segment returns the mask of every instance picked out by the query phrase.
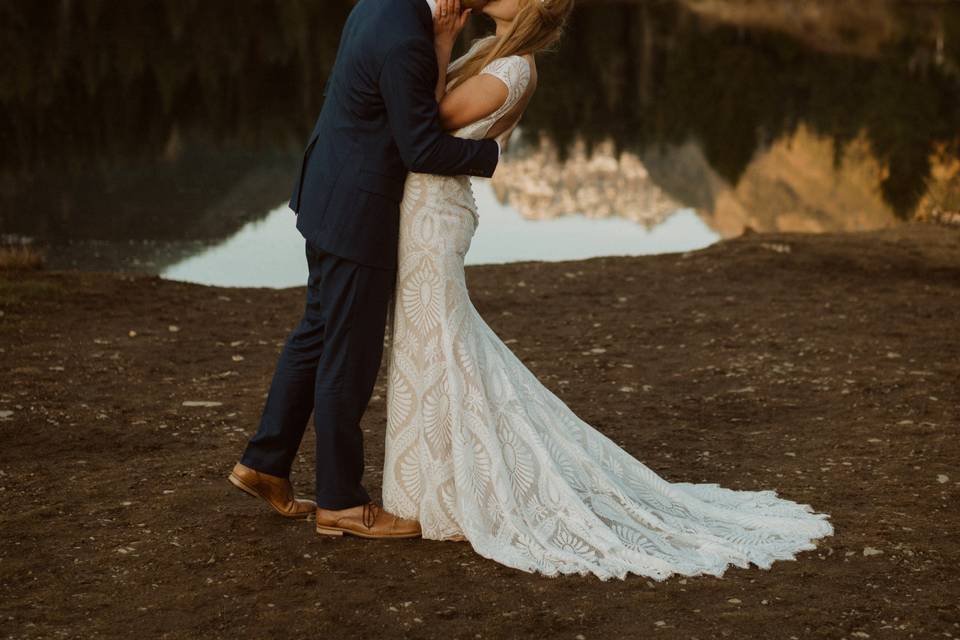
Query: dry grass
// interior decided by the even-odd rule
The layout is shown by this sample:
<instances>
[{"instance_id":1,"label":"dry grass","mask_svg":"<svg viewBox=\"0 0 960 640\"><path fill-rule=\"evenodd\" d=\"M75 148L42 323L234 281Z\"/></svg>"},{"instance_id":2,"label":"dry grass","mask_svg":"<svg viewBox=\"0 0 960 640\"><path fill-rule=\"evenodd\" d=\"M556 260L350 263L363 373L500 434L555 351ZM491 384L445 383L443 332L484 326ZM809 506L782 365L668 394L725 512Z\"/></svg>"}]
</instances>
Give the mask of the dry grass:
<instances>
[{"instance_id":1,"label":"dry grass","mask_svg":"<svg viewBox=\"0 0 960 640\"><path fill-rule=\"evenodd\" d=\"M43 251L35 247L25 246L0 246L0 270L35 270L42 269L45 265L45 255Z\"/></svg>"}]
</instances>

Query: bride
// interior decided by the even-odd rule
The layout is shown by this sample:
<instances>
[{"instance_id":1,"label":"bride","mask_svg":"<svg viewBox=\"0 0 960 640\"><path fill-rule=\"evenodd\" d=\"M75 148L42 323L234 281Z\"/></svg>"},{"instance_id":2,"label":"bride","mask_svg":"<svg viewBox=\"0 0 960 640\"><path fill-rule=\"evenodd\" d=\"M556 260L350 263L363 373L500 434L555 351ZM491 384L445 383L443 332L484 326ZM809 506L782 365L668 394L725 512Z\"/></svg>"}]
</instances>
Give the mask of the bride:
<instances>
[{"instance_id":1,"label":"bride","mask_svg":"<svg viewBox=\"0 0 960 640\"><path fill-rule=\"evenodd\" d=\"M834 533L827 514L814 513L810 506L777 497L776 491L735 491L715 485L667 481L582 420L534 376L489 327L472 304L464 280L464 257L479 221L469 177L409 173L401 206L398 265L388 356L387 422L382 496L385 510L420 522L423 539L468 541L478 554L523 571L547 574L594 574L602 580L634 573L660 581L673 574L722 576L728 565L770 567L772 562L815 547L812 540ZM434 18L440 76L437 89L442 122L460 138L498 137L517 123L536 86L535 53L557 41L573 0L494 0L481 9L497 23L496 34L476 41L467 53L448 65L450 49L463 20L440 16L453 13L454 0L440 0ZM492 95L500 97L487 109L481 104Z\"/></svg>"}]
</instances>

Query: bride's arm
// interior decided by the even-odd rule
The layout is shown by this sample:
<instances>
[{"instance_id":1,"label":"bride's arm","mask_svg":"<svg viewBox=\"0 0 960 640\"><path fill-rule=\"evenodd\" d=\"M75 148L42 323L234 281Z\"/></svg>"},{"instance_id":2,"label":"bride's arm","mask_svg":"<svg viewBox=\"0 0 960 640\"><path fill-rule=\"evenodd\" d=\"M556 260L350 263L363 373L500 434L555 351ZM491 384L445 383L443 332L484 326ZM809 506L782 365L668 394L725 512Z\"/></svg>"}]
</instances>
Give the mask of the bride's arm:
<instances>
[{"instance_id":1,"label":"bride's arm","mask_svg":"<svg viewBox=\"0 0 960 640\"><path fill-rule=\"evenodd\" d=\"M453 47L458 35L472 11L470 8L460 13L460 0L436 0L436 6L433 14L434 44L438 67L438 77L435 94L438 104L445 94L446 80L446 71L449 64Z\"/></svg>"},{"instance_id":2,"label":"bride's arm","mask_svg":"<svg viewBox=\"0 0 960 640\"><path fill-rule=\"evenodd\" d=\"M481 74L471 77L455 86L450 92L446 92L447 78L446 70L449 65L453 46L458 36L471 12L470 8L459 14L460 4L459 0L437 0L433 16L434 32L434 45L438 66L438 78L435 90L435 96L439 104L439 119L444 130L454 130L476 121L492 113L507 100L509 93L507 85L501 79L489 74Z\"/></svg>"},{"instance_id":3,"label":"bride's arm","mask_svg":"<svg viewBox=\"0 0 960 640\"><path fill-rule=\"evenodd\" d=\"M441 102L445 94L446 80L446 69L449 64L452 50L443 44L436 42L435 47L439 71L437 84L435 90L435 96L438 103Z\"/></svg>"},{"instance_id":4,"label":"bride's arm","mask_svg":"<svg viewBox=\"0 0 960 640\"><path fill-rule=\"evenodd\" d=\"M445 94L439 104L439 116L442 128L446 130L455 130L484 118L500 108L507 100L509 93L507 85L497 77L486 73L473 76L458 84L449 92Z\"/></svg>"}]
</instances>

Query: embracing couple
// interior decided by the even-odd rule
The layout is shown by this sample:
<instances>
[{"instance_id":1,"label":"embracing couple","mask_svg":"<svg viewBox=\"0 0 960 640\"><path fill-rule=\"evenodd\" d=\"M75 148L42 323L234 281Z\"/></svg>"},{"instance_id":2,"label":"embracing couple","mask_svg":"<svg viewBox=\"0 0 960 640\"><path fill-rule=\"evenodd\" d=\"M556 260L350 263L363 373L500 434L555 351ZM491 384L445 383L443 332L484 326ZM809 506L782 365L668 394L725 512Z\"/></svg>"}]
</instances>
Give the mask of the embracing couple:
<instances>
[{"instance_id":1,"label":"embracing couple","mask_svg":"<svg viewBox=\"0 0 960 640\"><path fill-rule=\"evenodd\" d=\"M479 220L469 176L492 177L505 143L538 85L534 55L558 41L574 0L358 0L345 23L321 114L310 136L290 202L305 240L309 271L305 313L282 349L258 429L228 479L291 519L314 517L317 534L468 541L480 555L528 572L593 574L604 580L633 573L661 580L671 575L722 574L728 565L764 567L815 546L811 540L833 533L827 516L768 491L733 491L714 484L670 483L581 419L531 373L484 321L468 298L463 262ZM381 507L362 486L364 458L360 424L382 360L387 313L392 313L387 369L387 418ZM316 501L294 497L288 474L312 412L316 436ZM470 14L478 9L496 22L495 34L476 40L464 55L451 62L452 45Z\"/></svg>"}]
</instances>

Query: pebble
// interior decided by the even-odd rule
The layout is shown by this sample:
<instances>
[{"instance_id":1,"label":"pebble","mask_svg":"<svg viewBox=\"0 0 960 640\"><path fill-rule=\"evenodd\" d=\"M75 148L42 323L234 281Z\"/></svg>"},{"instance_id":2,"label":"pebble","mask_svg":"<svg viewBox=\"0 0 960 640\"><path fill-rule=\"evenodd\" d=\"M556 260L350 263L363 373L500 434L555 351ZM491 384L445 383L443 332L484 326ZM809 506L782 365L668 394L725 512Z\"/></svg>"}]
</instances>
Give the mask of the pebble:
<instances>
[{"instance_id":1,"label":"pebble","mask_svg":"<svg viewBox=\"0 0 960 640\"><path fill-rule=\"evenodd\" d=\"M211 407L222 406L223 403L214 401L184 401L181 406L190 407Z\"/></svg>"},{"instance_id":2,"label":"pebble","mask_svg":"<svg viewBox=\"0 0 960 640\"><path fill-rule=\"evenodd\" d=\"M945 474L938 474L937 477L937 482L941 484L946 484L949 480L949 476Z\"/></svg>"},{"instance_id":3,"label":"pebble","mask_svg":"<svg viewBox=\"0 0 960 640\"><path fill-rule=\"evenodd\" d=\"M168 327L168 331L173 333L181 331L180 330L180 328L176 325L169 325Z\"/></svg>"},{"instance_id":4,"label":"pebble","mask_svg":"<svg viewBox=\"0 0 960 640\"><path fill-rule=\"evenodd\" d=\"M882 550L867 546L863 550L863 555L866 556L882 555L884 553Z\"/></svg>"},{"instance_id":5,"label":"pebble","mask_svg":"<svg viewBox=\"0 0 960 640\"><path fill-rule=\"evenodd\" d=\"M0 412L0 419L5 419L13 416L15 412L8 410L3 410L1 411Z\"/></svg>"}]
</instances>

